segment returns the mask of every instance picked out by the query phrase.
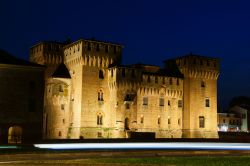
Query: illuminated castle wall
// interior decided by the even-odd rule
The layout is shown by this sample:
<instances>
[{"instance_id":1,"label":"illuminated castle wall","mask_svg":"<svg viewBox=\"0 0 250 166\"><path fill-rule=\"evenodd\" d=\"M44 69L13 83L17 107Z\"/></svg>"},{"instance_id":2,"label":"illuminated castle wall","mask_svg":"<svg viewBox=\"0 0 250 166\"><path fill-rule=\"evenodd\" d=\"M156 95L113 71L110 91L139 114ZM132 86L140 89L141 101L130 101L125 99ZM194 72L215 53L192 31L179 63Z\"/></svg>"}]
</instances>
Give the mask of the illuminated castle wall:
<instances>
[{"instance_id":1,"label":"illuminated castle wall","mask_svg":"<svg viewBox=\"0 0 250 166\"><path fill-rule=\"evenodd\" d=\"M217 138L217 80L219 73L219 63L217 59L193 55L189 55L165 61L165 68L163 69L157 66L140 64L129 65L125 66L121 65L122 45L98 41L81 39L75 42L67 44L52 42L41 42L34 46L30 50L30 61L47 66L45 74L46 85L45 94L44 121L44 138L54 139L105 138L125 138L130 137L131 133L155 133L156 138Z\"/></svg>"}]
</instances>

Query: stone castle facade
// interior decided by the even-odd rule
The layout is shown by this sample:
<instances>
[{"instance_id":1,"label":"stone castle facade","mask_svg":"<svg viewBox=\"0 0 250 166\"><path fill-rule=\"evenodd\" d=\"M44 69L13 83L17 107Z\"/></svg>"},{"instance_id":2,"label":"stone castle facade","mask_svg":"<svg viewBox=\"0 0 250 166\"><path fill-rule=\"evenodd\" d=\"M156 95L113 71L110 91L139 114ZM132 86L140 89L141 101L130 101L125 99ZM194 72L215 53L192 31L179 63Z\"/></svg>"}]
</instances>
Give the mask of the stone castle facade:
<instances>
[{"instance_id":1,"label":"stone castle facade","mask_svg":"<svg viewBox=\"0 0 250 166\"><path fill-rule=\"evenodd\" d=\"M122 45L99 41L81 39L77 41L69 44L53 42L42 42L35 45L30 49L30 61L46 66L45 77L46 81L44 99L44 117L43 131L45 139L113 138L126 138L140 134L152 133L156 138L218 138L217 127L217 80L219 73L219 63L218 59L207 57L192 55L192 54L164 61L165 65L163 69L157 66L141 64L121 65L122 53Z\"/></svg>"}]
</instances>

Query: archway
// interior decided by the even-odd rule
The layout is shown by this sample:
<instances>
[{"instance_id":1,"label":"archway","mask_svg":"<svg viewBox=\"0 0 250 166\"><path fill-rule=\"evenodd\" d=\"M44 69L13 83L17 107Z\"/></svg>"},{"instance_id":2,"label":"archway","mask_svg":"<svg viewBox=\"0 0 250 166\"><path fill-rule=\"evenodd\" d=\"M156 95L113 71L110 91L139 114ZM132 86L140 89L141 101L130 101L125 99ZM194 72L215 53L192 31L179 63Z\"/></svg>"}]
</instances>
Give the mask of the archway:
<instances>
[{"instance_id":1,"label":"archway","mask_svg":"<svg viewBox=\"0 0 250 166\"><path fill-rule=\"evenodd\" d=\"M9 128L8 133L8 143L21 143L22 141L22 128L19 126L13 126Z\"/></svg>"}]
</instances>

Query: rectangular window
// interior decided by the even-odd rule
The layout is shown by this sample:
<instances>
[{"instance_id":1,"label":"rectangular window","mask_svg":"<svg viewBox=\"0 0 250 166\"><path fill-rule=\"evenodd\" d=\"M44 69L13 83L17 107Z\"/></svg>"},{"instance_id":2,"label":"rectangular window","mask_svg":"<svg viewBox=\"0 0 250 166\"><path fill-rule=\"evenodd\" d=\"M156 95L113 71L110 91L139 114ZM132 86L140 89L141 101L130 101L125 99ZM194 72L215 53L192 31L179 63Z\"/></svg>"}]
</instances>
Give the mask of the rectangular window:
<instances>
[{"instance_id":1,"label":"rectangular window","mask_svg":"<svg viewBox=\"0 0 250 166\"><path fill-rule=\"evenodd\" d=\"M183 100L178 100L178 107L181 108L183 106L182 101Z\"/></svg>"},{"instance_id":2,"label":"rectangular window","mask_svg":"<svg viewBox=\"0 0 250 166\"><path fill-rule=\"evenodd\" d=\"M168 118L168 124L171 124L171 120L172 119Z\"/></svg>"},{"instance_id":3,"label":"rectangular window","mask_svg":"<svg viewBox=\"0 0 250 166\"><path fill-rule=\"evenodd\" d=\"M164 98L160 98L159 101L159 106L164 106Z\"/></svg>"},{"instance_id":4,"label":"rectangular window","mask_svg":"<svg viewBox=\"0 0 250 166\"><path fill-rule=\"evenodd\" d=\"M205 82L203 81L201 81L201 87L204 88L205 86Z\"/></svg>"},{"instance_id":5,"label":"rectangular window","mask_svg":"<svg viewBox=\"0 0 250 166\"><path fill-rule=\"evenodd\" d=\"M148 105L148 97L143 97L143 105Z\"/></svg>"},{"instance_id":6,"label":"rectangular window","mask_svg":"<svg viewBox=\"0 0 250 166\"><path fill-rule=\"evenodd\" d=\"M210 107L210 100L208 99L205 100L205 105L206 107Z\"/></svg>"},{"instance_id":7,"label":"rectangular window","mask_svg":"<svg viewBox=\"0 0 250 166\"><path fill-rule=\"evenodd\" d=\"M59 92L63 92L63 85L59 85Z\"/></svg>"},{"instance_id":8,"label":"rectangular window","mask_svg":"<svg viewBox=\"0 0 250 166\"><path fill-rule=\"evenodd\" d=\"M205 120L204 116L200 116L199 119L199 128L204 128L205 126Z\"/></svg>"},{"instance_id":9,"label":"rectangular window","mask_svg":"<svg viewBox=\"0 0 250 166\"><path fill-rule=\"evenodd\" d=\"M63 104L61 104L61 110L65 110L65 105Z\"/></svg>"}]
</instances>

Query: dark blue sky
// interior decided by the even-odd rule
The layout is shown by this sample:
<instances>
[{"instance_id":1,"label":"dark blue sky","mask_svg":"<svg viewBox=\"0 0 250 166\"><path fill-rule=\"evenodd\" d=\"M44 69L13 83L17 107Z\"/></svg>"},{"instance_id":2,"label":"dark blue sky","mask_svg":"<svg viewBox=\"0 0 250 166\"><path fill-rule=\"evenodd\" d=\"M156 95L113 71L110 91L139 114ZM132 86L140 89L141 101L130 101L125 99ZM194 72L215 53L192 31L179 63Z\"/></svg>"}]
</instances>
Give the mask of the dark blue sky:
<instances>
[{"instance_id":1,"label":"dark blue sky","mask_svg":"<svg viewBox=\"0 0 250 166\"><path fill-rule=\"evenodd\" d=\"M92 38L124 44L123 63L125 64L141 62L158 65L162 65L162 60L169 58L186 54L191 51L195 54L217 57L221 59L221 73L219 81L219 102L224 106L233 96L250 94L250 55L250 1L246 0L140 0L72 0L68 1L58 0L45 0L41 1L27 0L0 0L0 48L4 49L12 54L24 59L28 59L28 49L37 42L43 40L53 40L62 41L69 37L73 40L81 38Z\"/></svg>"}]
</instances>

